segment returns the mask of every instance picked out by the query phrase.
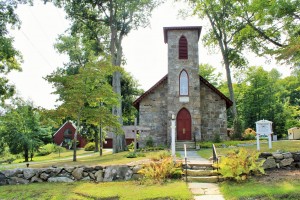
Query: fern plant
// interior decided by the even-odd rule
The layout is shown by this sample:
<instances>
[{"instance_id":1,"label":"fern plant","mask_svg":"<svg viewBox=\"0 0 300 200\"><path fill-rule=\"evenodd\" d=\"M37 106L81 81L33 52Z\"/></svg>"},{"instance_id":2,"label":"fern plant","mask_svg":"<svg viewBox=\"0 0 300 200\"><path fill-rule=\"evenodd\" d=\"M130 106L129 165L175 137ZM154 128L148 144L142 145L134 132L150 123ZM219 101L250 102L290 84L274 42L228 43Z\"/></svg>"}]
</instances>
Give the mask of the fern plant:
<instances>
[{"instance_id":1,"label":"fern plant","mask_svg":"<svg viewBox=\"0 0 300 200\"><path fill-rule=\"evenodd\" d=\"M161 183L165 182L168 178L181 178L182 174L183 174L181 166L181 163L176 163L174 162L172 157L168 156L170 157L164 157L159 161L153 161L148 164L144 165L143 169L142 169L138 172L144 176L143 181L148 181L151 183Z\"/></svg>"},{"instance_id":2,"label":"fern plant","mask_svg":"<svg viewBox=\"0 0 300 200\"><path fill-rule=\"evenodd\" d=\"M249 152L244 148L242 148L238 150L228 154L226 157L222 157L219 164L217 166L219 169L219 171L223 177L236 180L237 181L246 180L250 174L260 174L258 173L264 174L264 170L262 166L264 161L258 161L259 153L259 152L252 151L254 152Z\"/></svg>"}]
</instances>

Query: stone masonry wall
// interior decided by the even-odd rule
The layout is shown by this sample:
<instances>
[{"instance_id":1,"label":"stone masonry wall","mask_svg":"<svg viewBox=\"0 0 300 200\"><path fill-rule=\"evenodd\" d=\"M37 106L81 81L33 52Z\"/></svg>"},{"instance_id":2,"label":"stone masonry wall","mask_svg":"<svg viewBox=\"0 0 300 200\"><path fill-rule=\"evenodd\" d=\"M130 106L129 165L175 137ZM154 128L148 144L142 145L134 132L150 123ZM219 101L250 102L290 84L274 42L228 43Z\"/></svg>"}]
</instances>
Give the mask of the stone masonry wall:
<instances>
[{"instance_id":1,"label":"stone masonry wall","mask_svg":"<svg viewBox=\"0 0 300 200\"><path fill-rule=\"evenodd\" d=\"M276 152L274 153L264 152L259 155L260 160L264 160L263 167L264 169L281 168L291 167L300 168L300 152L284 152L286 153Z\"/></svg>"},{"instance_id":2,"label":"stone masonry wall","mask_svg":"<svg viewBox=\"0 0 300 200\"><path fill-rule=\"evenodd\" d=\"M141 133L139 140L139 147L144 147L149 136L153 139L155 145L166 145L166 141L167 137L166 138L167 128L167 96L166 98L167 92L167 80L166 80L156 88L153 92L149 94L141 101L139 109L139 120L140 118L139 125L142 126L149 127L150 131L146 133Z\"/></svg>"},{"instance_id":3,"label":"stone masonry wall","mask_svg":"<svg viewBox=\"0 0 300 200\"><path fill-rule=\"evenodd\" d=\"M226 103L224 99L223 99L212 90L205 85L201 83L200 95L201 93L201 121L202 119L201 125L202 123L201 130L201 140L204 141L209 141L213 140L216 134L219 135L222 140L226 140L228 139L227 132L227 124Z\"/></svg>"},{"instance_id":4,"label":"stone masonry wall","mask_svg":"<svg viewBox=\"0 0 300 200\"><path fill-rule=\"evenodd\" d=\"M83 181L106 182L117 181L121 181L140 178L142 176L137 172L143 167L140 165L133 166L123 165L117 165L115 166L108 166L104 167L100 166L92 167L83 167L85 166L77 167L67 167L59 168L61 167L43 168L29 168L8 170L0 171L0 186L4 185L27 184L37 182L66 182Z\"/></svg>"},{"instance_id":5,"label":"stone masonry wall","mask_svg":"<svg viewBox=\"0 0 300 200\"><path fill-rule=\"evenodd\" d=\"M171 30L167 32L168 36L168 86L168 117L170 118L173 113L176 117L179 111L183 108L185 108L190 112L192 120L192 140L199 140L200 138L201 117L200 114L200 83L198 71L199 71L198 38L198 30ZM183 69L187 71L189 79L189 96L188 94L189 102L181 102L179 94L179 75ZM188 59L179 59L178 57L179 40L182 35L186 37L188 44ZM170 128L171 124L170 119L167 126L168 128L168 144L172 143L171 142L171 132Z\"/></svg>"}]
</instances>

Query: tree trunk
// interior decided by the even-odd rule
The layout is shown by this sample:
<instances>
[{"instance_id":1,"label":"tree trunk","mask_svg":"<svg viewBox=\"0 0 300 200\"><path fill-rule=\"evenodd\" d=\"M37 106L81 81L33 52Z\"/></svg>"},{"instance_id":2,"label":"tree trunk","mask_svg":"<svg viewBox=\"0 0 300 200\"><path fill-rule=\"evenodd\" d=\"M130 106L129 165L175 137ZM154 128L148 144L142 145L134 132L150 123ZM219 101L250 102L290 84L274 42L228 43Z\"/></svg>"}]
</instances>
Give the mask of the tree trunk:
<instances>
[{"instance_id":1,"label":"tree trunk","mask_svg":"<svg viewBox=\"0 0 300 200\"><path fill-rule=\"evenodd\" d=\"M207 9L205 13L209 20L215 36L217 38L220 49L222 54L223 60L225 67L227 79L228 89L230 94L230 98L233 103L232 110L233 118L235 119L237 116L237 111L233 88L232 84L230 68L230 62L228 58L228 51L226 39L226 35L225 31L223 34L213 21L211 16Z\"/></svg>"},{"instance_id":2,"label":"tree trunk","mask_svg":"<svg viewBox=\"0 0 300 200\"><path fill-rule=\"evenodd\" d=\"M110 49L112 60L112 65L115 66L121 66L122 49L121 45L122 41L122 35L118 38L117 32L117 28L115 24L115 13L114 13L112 0L110 0L110 20L111 40ZM123 125L122 114L122 109L121 88L121 74L118 70L113 73L112 83L113 89L120 97L118 104L119 105L112 108L112 113L118 117L119 122L121 126ZM121 134L114 133L113 136L113 153L117 153L125 150L125 135Z\"/></svg>"},{"instance_id":3,"label":"tree trunk","mask_svg":"<svg viewBox=\"0 0 300 200\"><path fill-rule=\"evenodd\" d=\"M76 155L77 145L77 140L78 130L80 127L80 114L78 114L77 122L77 126L75 132L74 137L73 141L74 139L73 148L73 161L75 162L77 159Z\"/></svg>"},{"instance_id":4,"label":"tree trunk","mask_svg":"<svg viewBox=\"0 0 300 200\"><path fill-rule=\"evenodd\" d=\"M94 128L95 133L94 134L94 138L95 142L94 140L95 144L95 147L94 152L98 152L99 150L98 145L99 147L99 139L98 130L97 132L96 128Z\"/></svg>"},{"instance_id":5,"label":"tree trunk","mask_svg":"<svg viewBox=\"0 0 300 200\"><path fill-rule=\"evenodd\" d=\"M26 147L24 150L24 154L25 162L26 162L30 161L28 160L29 156L29 151Z\"/></svg>"},{"instance_id":6,"label":"tree trunk","mask_svg":"<svg viewBox=\"0 0 300 200\"><path fill-rule=\"evenodd\" d=\"M235 119L237 116L237 111L235 99L234 94L232 83L231 74L229 63L228 61L223 62L225 63L226 74L227 78L227 83L230 96L231 101L233 102L232 109L233 118Z\"/></svg>"}]
</instances>

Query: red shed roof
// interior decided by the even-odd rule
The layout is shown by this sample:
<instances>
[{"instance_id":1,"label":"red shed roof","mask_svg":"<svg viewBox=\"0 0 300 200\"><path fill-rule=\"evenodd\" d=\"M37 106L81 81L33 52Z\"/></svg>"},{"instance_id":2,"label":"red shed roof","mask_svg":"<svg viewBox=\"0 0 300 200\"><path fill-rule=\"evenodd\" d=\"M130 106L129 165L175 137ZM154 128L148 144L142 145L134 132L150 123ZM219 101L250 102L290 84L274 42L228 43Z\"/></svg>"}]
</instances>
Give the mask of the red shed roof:
<instances>
[{"instance_id":1,"label":"red shed roof","mask_svg":"<svg viewBox=\"0 0 300 200\"><path fill-rule=\"evenodd\" d=\"M164 36L164 43L167 43L168 41L167 32L171 30L197 30L198 32L198 40L199 40L201 32L202 26L181 26L179 27L165 27L163 28Z\"/></svg>"},{"instance_id":2,"label":"red shed roof","mask_svg":"<svg viewBox=\"0 0 300 200\"><path fill-rule=\"evenodd\" d=\"M225 100L227 109L232 106L233 102L220 91L216 88L204 78L203 77L199 75L200 80L202 84L204 84L212 90L217 94L223 99ZM144 93L137 99L133 102L133 105L137 108L135 109L139 109L139 105L142 100L149 94L152 92L165 81L167 81L168 77L168 75L165 75L162 79L157 82L157 83Z\"/></svg>"}]
</instances>

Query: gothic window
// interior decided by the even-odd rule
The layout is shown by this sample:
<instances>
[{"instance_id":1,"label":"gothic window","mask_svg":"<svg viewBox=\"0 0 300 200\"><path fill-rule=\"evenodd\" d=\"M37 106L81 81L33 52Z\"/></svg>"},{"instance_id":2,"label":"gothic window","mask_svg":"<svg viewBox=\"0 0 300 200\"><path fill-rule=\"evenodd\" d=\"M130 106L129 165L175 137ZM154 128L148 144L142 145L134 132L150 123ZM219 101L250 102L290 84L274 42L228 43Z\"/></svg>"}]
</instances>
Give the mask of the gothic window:
<instances>
[{"instance_id":1,"label":"gothic window","mask_svg":"<svg viewBox=\"0 0 300 200\"><path fill-rule=\"evenodd\" d=\"M181 36L179 40L179 59L188 59L188 44L187 40L185 36Z\"/></svg>"},{"instance_id":2,"label":"gothic window","mask_svg":"<svg viewBox=\"0 0 300 200\"><path fill-rule=\"evenodd\" d=\"M188 96L189 94L189 80L187 72L184 70L182 70L179 76L179 95L182 96Z\"/></svg>"}]
</instances>

